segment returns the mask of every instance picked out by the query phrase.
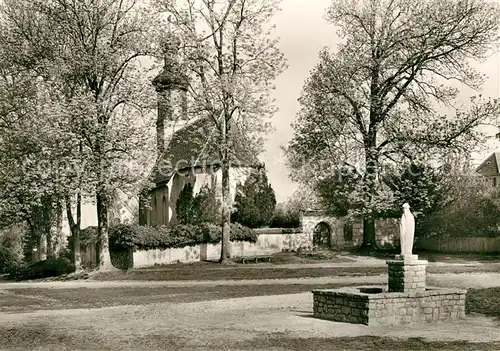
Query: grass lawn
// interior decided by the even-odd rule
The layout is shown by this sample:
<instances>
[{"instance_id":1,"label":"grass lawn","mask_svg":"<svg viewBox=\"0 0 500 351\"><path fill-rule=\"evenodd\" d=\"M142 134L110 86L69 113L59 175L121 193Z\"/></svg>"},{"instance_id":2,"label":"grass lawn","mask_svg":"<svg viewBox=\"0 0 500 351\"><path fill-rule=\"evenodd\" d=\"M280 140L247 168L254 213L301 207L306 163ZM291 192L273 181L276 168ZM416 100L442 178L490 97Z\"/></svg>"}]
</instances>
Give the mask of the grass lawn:
<instances>
[{"instance_id":1,"label":"grass lawn","mask_svg":"<svg viewBox=\"0 0 500 351\"><path fill-rule=\"evenodd\" d=\"M281 268L278 266L257 267L250 264L238 265L222 266L216 263L205 263L169 265L150 267L146 268L132 269L128 271L107 272L99 273L94 278L98 280L140 280L163 281L210 280L233 280L266 279L307 278L339 276L369 276L387 274L387 267L345 267L323 268ZM496 273L500 272L500 264L485 264L478 266L427 266L427 273L468 273L491 272Z\"/></svg>"},{"instance_id":2,"label":"grass lawn","mask_svg":"<svg viewBox=\"0 0 500 351\"><path fill-rule=\"evenodd\" d=\"M154 303L184 303L256 296L264 296L307 292L317 288L338 288L347 284L300 284L283 286L279 284L272 285L253 285L200 287L196 286L184 287L126 287L104 288L48 289L42 288L38 289L11 289L8 294L0 294L0 312L14 311L19 312L37 309L61 309L94 308L127 305L142 305Z\"/></svg>"},{"instance_id":3,"label":"grass lawn","mask_svg":"<svg viewBox=\"0 0 500 351\"><path fill-rule=\"evenodd\" d=\"M221 266L215 263L212 265L184 264L159 266L155 268L133 269L128 271L106 272L100 273L94 277L98 280L143 280L160 281L217 280L279 279L315 277L338 276L368 276L386 273L387 268L369 267L360 268L354 267L332 268L302 268L292 269L275 267L267 268L248 267L248 265Z\"/></svg>"},{"instance_id":4,"label":"grass lawn","mask_svg":"<svg viewBox=\"0 0 500 351\"><path fill-rule=\"evenodd\" d=\"M478 313L483 314L487 316L500 318L500 287L494 287L496 288L478 289L469 289L468 291L466 303L466 313Z\"/></svg>"},{"instance_id":5,"label":"grass lawn","mask_svg":"<svg viewBox=\"0 0 500 351\"><path fill-rule=\"evenodd\" d=\"M271 263L221 265L215 262L198 262L190 264L176 264L162 265L105 273L97 273L91 278L102 281L111 280L167 281L206 280L210 281L217 280L275 279L328 277L335 276L341 277L346 276L370 276L386 274L388 269L384 266L376 267L358 267L353 258L333 251L325 251L294 253L278 253L273 255L273 259ZM500 273L500 255L459 254L453 255L430 253L419 253L420 259L426 259L432 262L438 262L451 264L458 263L462 265L432 265L427 267L427 272L437 274L453 273L457 274L470 273ZM344 267L300 267L300 264L321 263L342 263ZM382 259L394 257L392 253L377 251L364 255ZM86 275L81 275L79 279L77 276L48 278L44 280L66 280L81 279ZM297 264L294 268L286 267L279 267L284 264ZM352 262L353 266L345 265Z\"/></svg>"},{"instance_id":6,"label":"grass lawn","mask_svg":"<svg viewBox=\"0 0 500 351\"><path fill-rule=\"evenodd\" d=\"M252 342L256 349L268 350L272 349L291 350L391 350L470 350L500 350L500 343L470 343L461 341L447 342L432 342L423 340L420 338L411 338L404 340L386 337L370 336L361 336L354 338L343 337L341 338L311 338L305 339L281 337L274 337L266 339L257 339Z\"/></svg>"},{"instance_id":7,"label":"grass lawn","mask_svg":"<svg viewBox=\"0 0 500 351\"><path fill-rule=\"evenodd\" d=\"M36 325L19 328L7 328L0 326L0 335L4 336L0 341L0 347L7 349L42 349L73 350L77 349L98 350L153 350L248 350L375 350L450 350L454 351L463 350L500 350L500 343L470 343L461 341L447 342L425 341L419 338L412 338L404 340L386 337L372 336L367 336L331 338L299 338L277 333L262 336L246 341L240 341L229 338L213 341L208 344L201 342L198 348L186 347L189 342L188 338L184 336L165 333L125 339L104 338L88 332L82 331L69 335L63 331L49 329Z\"/></svg>"}]
</instances>

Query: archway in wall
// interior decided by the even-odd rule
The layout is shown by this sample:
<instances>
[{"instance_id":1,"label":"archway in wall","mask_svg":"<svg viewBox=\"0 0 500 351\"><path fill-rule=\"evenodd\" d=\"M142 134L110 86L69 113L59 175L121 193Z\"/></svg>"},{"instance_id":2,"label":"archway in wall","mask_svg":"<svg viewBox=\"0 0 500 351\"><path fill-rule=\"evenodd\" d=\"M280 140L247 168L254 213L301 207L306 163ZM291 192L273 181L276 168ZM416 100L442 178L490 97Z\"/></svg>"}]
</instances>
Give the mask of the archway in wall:
<instances>
[{"instance_id":1,"label":"archway in wall","mask_svg":"<svg viewBox=\"0 0 500 351\"><path fill-rule=\"evenodd\" d=\"M324 222L320 222L314 227L313 234L313 247L316 249L329 249L330 247L331 230L329 225Z\"/></svg>"},{"instance_id":2,"label":"archway in wall","mask_svg":"<svg viewBox=\"0 0 500 351\"><path fill-rule=\"evenodd\" d=\"M339 242L342 238L337 232L337 226L338 218L321 211L313 210L303 211L301 215L301 226L302 232L308 239L308 247L311 248L315 247L320 248L327 248L334 249L338 248ZM329 235L327 239L327 234Z\"/></svg>"}]
</instances>

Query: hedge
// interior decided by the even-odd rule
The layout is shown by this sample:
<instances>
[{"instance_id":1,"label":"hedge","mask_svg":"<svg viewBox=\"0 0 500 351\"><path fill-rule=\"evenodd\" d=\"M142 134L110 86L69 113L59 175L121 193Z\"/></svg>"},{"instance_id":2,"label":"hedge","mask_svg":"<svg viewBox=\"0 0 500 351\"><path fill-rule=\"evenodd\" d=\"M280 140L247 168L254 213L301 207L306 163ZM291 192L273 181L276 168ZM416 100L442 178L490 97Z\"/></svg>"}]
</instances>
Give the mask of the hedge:
<instances>
[{"instance_id":1,"label":"hedge","mask_svg":"<svg viewBox=\"0 0 500 351\"><path fill-rule=\"evenodd\" d=\"M293 234L302 233L302 229L297 227L291 228L284 227L282 228L276 227L278 228L272 227L268 227L270 228L257 228L253 230L259 235L264 234L272 234L270 235L277 234Z\"/></svg>"},{"instance_id":2,"label":"hedge","mask_svg":"<svg viewBox=\"0 0 500 351\"><path fill-rule=\"evenodd\" d=\"M33 279L37 279L58 276L74 272L75 268L71 261L66 258L55 258L36 262L19 270L18 272L11 274L11 277L22 280Z\"/></svg>"},{"instance_id":3,"label":"hedge","mask_svg":"<svg viewBox=\"0 0 500 351\"><path fill-rule=\"evenodd\" d=\"M127 249L140 250L157 249L180 248L188 246L194 246L199 244L216 243L220 241L222 232L221 227L213 224L206 223L201 225L183 224L172 227L161 226L157 227L133 225L118 225L110 228L109 241L111 250L118 251ZM257 242L258 234L248 228L236 223L231 223L231 241L242 241Z\"/></svg>"},{"instance_id":4,"label":"hedge","mask_svg":"<svg viewBox=\"0 0 500 351\"><path fill-rule=\"evenodd\" d=\"M0 247L0 274L10 273L16 270L20 263L20 262L13 251L5 247L1 246Z\"/></svg>"}]
</instances>

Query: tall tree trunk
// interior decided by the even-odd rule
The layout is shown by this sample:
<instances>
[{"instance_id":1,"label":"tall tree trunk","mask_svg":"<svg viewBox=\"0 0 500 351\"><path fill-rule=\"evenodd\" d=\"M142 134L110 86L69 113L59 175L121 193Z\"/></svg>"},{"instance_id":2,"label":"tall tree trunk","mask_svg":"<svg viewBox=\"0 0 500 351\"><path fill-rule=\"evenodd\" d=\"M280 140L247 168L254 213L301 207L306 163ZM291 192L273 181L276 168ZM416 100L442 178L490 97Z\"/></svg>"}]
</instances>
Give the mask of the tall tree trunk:
<instances>
[{"instance_id":1,"label":"tall tree trunk","mask_svg":"<svg viewBox=\"0 0 500 351\"><path fill-rule=\"evenodd\" d=\"M370 133L369 139L365 149L366 154L365 159L366 164L364 184L365 183L367 197L365 200L369 207L364 216L363 221L363 242L360 249L365 250L376 249L377 247L376 243L375 222L375 210L372 205L372 201L376 194L377 179L379 162L375 147L375 134Z\"/></svg>"},{"instance_id":2,"label":"tall tree trunk","mask_svg":"<svg viewBox=\"0 0 500 351\"><path fill-rule=\"evenodd\" d=\"M80 241L81 215L81 194L79 193L77 194L76 213L77 218L75 223L71 207L71 202L69 196L66 197L66 210L72 238L72 255L73 263L75 267L75 272L82 270L81 259Z\"/></svg>"},{"instance_id":3,"label":"tall tree trunk","mask_svg":"<svg viewBox=\"0 0 500 351\"><path fill-rule=\"evenodd\" d=\"M82 201L80 192L77 193L77 198L76 211L77 219L75 228L74 245L74 257L75 271L78 271L82 269L81 252L80 234L81 228L81 213Z\"/></svg>"},{"instance_id":4,"label":"tall tree trunk","mask_svg":"<svg viewBox=\"0 0 500 351\"><path fill-rule=\"evenodd\" d=\"M35 263L38 259L38 251L39 245L38 240L39 242L38 234L33 223L33 218L28 218L27 222L29 230L28 240L25 241L24 246L24 255L26 262Z\"/></svg>"},{"instance_id":5,"label":"tall tree trunk","mask_svg":"<svg viewBox=\"0 0 500 351\"><path fill-rule=\"evenodd\" d=\"M40 259L41 239L40 235L41 234L37 233L32 236L31 251L30 249L31 255L30 263L35 263L39 261Z\"/></svg>"},{"instance_id":6,"label":"tall tree trunk","mask_svg":"<svg viewBox=\"0 0 500 351\"><path fill-rule=\"evenodd\" d=\"M368 205L368 211L366 211L363 220L363 243L360 250L367 250L376 249L375 216L376 215L373 203L373 200L376 195L378 177L379 159L377 147L377 131L380 120L381 108L381 101L379 96L380 90L379 82L380 78L380 71L379 64L380 60L373 35L372 37L372 58L375 65L372 70L371 74L370 93L370 121L366 135L364 137L365 159L365 176L364 181L366 198L365 200Z\"/></svg>"},{"instance_id":7,"label":"tall tree trunk","mask_svg":"<svg viewBox=\"0 0 500 351\"><path fill-rule=\"evenodd\" d=\"M222 152L218 153L222 156L222 230L220 263L229 263L230 255L230 226L232 202L230 191L229 166L230 167L228 155L229 155L227 138L229 131L228 122L227 124L228 118L224 114L222 122L222 144Z\"/></svg>"},{"instance_id":8,"label":"tall tree trunk","mask_svg":"<svg viewBox=\"0 0 500 351\"><path fill-rule=\"evenodd\" d=\"M54 248L54 244L53 229L50 224L50 222L46 225L45 232L45 250L47 259L51 259L55 258Z\"/></svg>"},{"instance_id":9,"label":"tall tree trunk","mask_svg":"<svg viewBox=\"0 0 500 351\"><path fill-rule=\"evenodd\" d=\"M223 161L222 168L222 231L221 248L221 252L220 263L228 263L230 256L230 231L231 209L231 200L229 174L229 166L226 161Z\"/></svg>"},{"instance_id":10,"label":"tall tree trunk","mask_svg":"<svg viewBox=\"0 0 500 351\"><path fill-rule=\"evenodd\" d=\"M97 254L99 269L103 271L113 270L114 268L111 262L109 247L108 219L108 206L106 194L104 193L103 186L100 186L96 194L97 211L98 227L98 249Z\"/></svg>"},{"instance_id":11,"label":"tall tree trunk","mask_svg":"<svg viewBox=\"0 0 500 351\"><path fill-rule=\"evenodd\" d=\"M109 166L104 158L104 149L102 140L98 137L95 142L95 146L94 152L97 157L96 160L96 164L98 168L96 174L97 178L96 197L97 216L98 226L98 239L96 257L97 264L100 270L103 271L113 270L114 268L112 264L109 249L108 216L109 209L108 204L108 196L105 185L107 170L109 170ZM103 114L99 113L97 118L101 127L100 133L106 136L107 119ZM95 102L99 102L97 98Z\"/></svg>"},{"instance_id":12,"label":"tall tree trunk","mask_svg":"<svg viewBox=\"0 0 500 351\"><path fill-rule=\"evenodd\" d=\"M42 261L47 259L46 248L47 247L46 242L46 235L45 233L41 233L38 237L38 244L37 257L37 261Z\"/></svg>"},{"instance_id":13,"label":"tall tree trunk","mask_svg":"<svg viewBox=\"0 0 500 351\"><path fill-rule=\"evenodd\" d=\"M54 214L53 197L47 196L42 199L41 214L41 221L40 225L43 229L42 243L44 243L44 253L47 259L51 259L54 258L53 245L53 236L52 229Z\"/></svg>"},{"instance_id":14,"label":"tall tree trunk","mask_svg":"<svg viewBox=\"0 0 500 351\"><path fill-rule=\"evenodd\" d=\"M363 243L360 249L363 250L376 249L377 247L376 243L375 220L373 216L371 215L366 215L363 219Z\"/></svg>"},{"instance_id":15,"label":"tall tree trunk","mask_svg":"<svg viewBox=\"0 0 500 351\"><path fill-rule=\"evenodd\" d=\"M60 252L63 239L62 229L63 225L63 208L61 202L62 201L58 199L56 203L55 210L56 208L56 221L55 230L54 234L53 247L52 251L56 257L58 256Z\"/></svg>"},{"instance_id":16,"label":"tall tree trunk","mask_svg":"<svg viewBox=\"0 0 500 351\"><path fill-rule=\"evenodd\" d=\"M45 236L45 248L46 258L48 259L52 259L54 258L53 245L53 238L51 228L50 228L46 231Z\"/></svg>"}]
</instances>

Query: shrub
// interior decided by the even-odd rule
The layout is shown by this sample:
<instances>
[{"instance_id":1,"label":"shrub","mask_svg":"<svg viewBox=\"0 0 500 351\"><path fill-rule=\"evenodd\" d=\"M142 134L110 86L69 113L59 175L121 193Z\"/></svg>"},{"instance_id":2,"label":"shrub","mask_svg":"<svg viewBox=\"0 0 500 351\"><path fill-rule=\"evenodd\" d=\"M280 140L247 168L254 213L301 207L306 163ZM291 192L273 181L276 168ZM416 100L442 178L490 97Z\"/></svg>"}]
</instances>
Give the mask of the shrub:
<instances>
[{"instance_id":1,"label":"shrub","mask_svg":"<svg viewBox=\"0 0 500 351\"><path fill-rule=\"evenodd\" d=\"M232 214L231 218L233 222L237 222L251 228L256 228L268 225L272 219L276 204L276 200L274 191L268 182L264 169L251 173L243 185L238 184L235 200L235 205L236 211Z\"/></svg>"},{"instance_id":2,"label":"shrub","mask_svg":"<svg viewBox=\"0 0 500 351\"><path fill-rule=\"evenodd\" d=\"M203 243L216 243L220 241L221 239L221 227L217 225L210 223L204 223L200 225L201 230L203 234Z\"/></svg>"},{"instance_id":3,"label":"shrub","mask_svg":"<svg viewBox=\"0 0 500 351\"><path fill-rule=\"evenodd\" d=\"M176 212L179 223L184 224L192 223L195 217L195 213L196 209L194 196L193 193L193 185L190 183L185 184L180 193L176 203Z\"/></svg>"},{"instance_id":4,"label":"shrub","mask_svg":"<svg viewBox=\"0 0 500 351\"><path fill-rule=\"evenodd\" d=\"M268 227L270 228L257 228L252 230L259 235L262 234L287 234L302 233L302 229L300 228L272 228Z\"/></svg>"},{"instance_id":5,"label":"shrub","mask_svg":"<svg viewBox=\"0 0 500 351\"><path fill-rule=\"evenodd\" d=\"M122 270L126 270L133 267L133 256L132 252L130 248L116 248L112 250L110 250L110 257L112 265L117 268Z\"/></svg>"},{"instance_id":6,"label":"shrub","mask_svg":"<svg viewBox=\"0 0 500 351\"><path fill-rule=\"evenodd\" d=\"M258 234L253 230L238 223L231 223L231 227L230 240L233 241L241 241L256 242L258 238Z\"/></svg>"},{"instance_id":7,"label":"shrub","mask_svg":"<svg viewBox=\"0 0 500 351\"><path fill-rule=\"evenodd\" d=\"M176 208L177 218L180 224L187 224L216 223L220 223L220 203L216 200L215 189L210 188L208 185L204 185L195 197L193 194L193 186L189 183L183 187L176 203Z\"/></svg>"},{"instance_id":8,"label":"shrub","mask_svg":"<svg viewBox=\"0 0 500 351\"><path fill-rule=\"evenodd\" d=\"M59 276L64 274L68 274L74 271L75 268L71 261L66 258L58 258L54 259L50 259L37 262L26 267L19 272L17 278L24 279L37 279L49 277Z\"/></svg>"},{"instance_id":9,"label":"shrub","mask_svg":"<svg viewBox=\"0 0 500 351\"><path fill-rule=\"evenodd\" d=\"M215 189L211 188L205 184L200 190L198 194L194 198L194 214L193 223L211 223L215 224L220 223L221 219L220 212L221 205L216 198Z\"/></svg>"},{"instance_id":10,"label":"shrub","mask_svg":"<svg viewBox=\"0 0 500 351\"><path fill-rule=\"evenodd\" d=\"M188 224L183 224L172 227L167 227L163 226L157 227L130 225L121 224L111 228L109 239L110 247L111 251L119 252L130 249L137 250L179 248L206 243L216 243L220 241L222 232L221 227L210 223L204 223L196 225ZM254 231L234 222L231 226L231 241L244 241L257 242L258 235Z\"/></svg>"},{"instance_id":11,"label":"shrub","mask_svg":"<svg viewBox=\"0 0 500 351\"><path fill-rule=\"evenodd\" d=\"M170 231L170 235L168 237L169 240L168 247L175 248L179 248L187 246L193 246L204 242L204 238L202 229L200 226L194 225L188 224L190 225L177 225Z\"/></svg>"},{"instance_id":12,"label":"shrub","mask_svg":"<svg viewBox=\"0 0 500 351\"><path fill-rule=\"evenodd\" d=\"M464 177L454 184L451 192L454 198L450 201L441 209L418 220L416 233L422 236L458 237L471 236L500 236L500 208L499 197L500 193L498 189L493 188L477 177L467 178Z\"/></svg>"},{"instance_id":13,"label":"shrub","mask_svg":"<svg viewBox=\"0 0 500 351\"><path fill-rule=\"evenodd\" d=\"M0 274L8 274L13 272L17 270L19 265L21 264L21 262L13 251L3 246L0 246Z\"/></svg>"},{"instance_id":14,"label":"shrub","mask_svg":"<svg viewBox=\"0 0 500 351\"><path fill-rule=\"evenodd\" d=\"M23 239L28 231L26 224L14 224L7 227L0 229L0 247L3 247L9 250L16 256L18 261L21 261L23 257Z\"/></svg>"},{"instance_id":15,"label":"shrub","mask_svg":"<svg viewBox=\"0 0 500 351\"><path fill-rule=\"evenodd\" d=\"M282 209L276 209L276 210L270 224L270 228L296 228L300 227L300 216L299 212L295 212L289 211Z\"/></svg>"},{"instance_id":16,"label":"shrub","mask_svg":"<svg viewBox=\"0 0 500 351\"><path fill-rule=\"evenodd\" d=\"M97 226L90 226L85 228L80 231L79 236L80 244L90 244L97 243L98 241L98 230Z\"/></svg>"},{"instance_id":17,"label":"shrub","mask_svg":"<svg viewBox=\"0 0 500 351\"><path fill-rule=\"evenodd\" d=\"M109 244L110 250L120 250L123 248L133 248L137 239L136 240L138 226L120 224L110 228L109 233ZM142 228L150 228L146 226Z\"/></svg>"}]
</instances>

